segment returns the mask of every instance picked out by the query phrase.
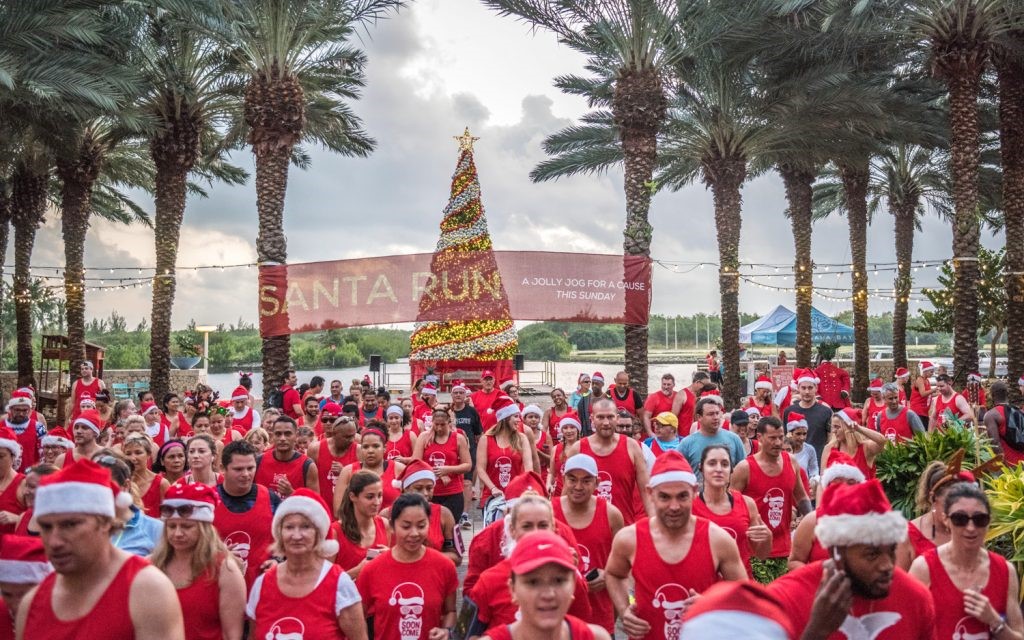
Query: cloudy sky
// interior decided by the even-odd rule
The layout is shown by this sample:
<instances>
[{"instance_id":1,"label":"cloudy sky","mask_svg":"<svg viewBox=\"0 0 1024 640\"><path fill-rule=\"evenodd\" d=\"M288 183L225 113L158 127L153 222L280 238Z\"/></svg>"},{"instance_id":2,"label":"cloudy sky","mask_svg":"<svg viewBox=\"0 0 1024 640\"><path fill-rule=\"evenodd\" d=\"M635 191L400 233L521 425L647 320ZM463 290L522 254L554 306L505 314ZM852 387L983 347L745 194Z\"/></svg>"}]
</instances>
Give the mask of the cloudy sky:
<instances>
[{"instance_id":1,"label":"cloudy sky","mask_svg":"<svg viewBox=\"0 0 1024 640\"><path fill-rule=\"evenodd\" d=\"M587 110L583 100L563 95L551 85L557 75L582 72L583 58L559 44L548 33L534 33L520 23L494 15L474 0L416 0L409 9L373 28L364 44L369 57L368 88L354 107L379 145L370 159L348 159L315 150L310 171L292 170L285 209L290 261L297 262L432 251L458 153L452 137L468 126L481 139L474 147L490 229L497 249L621 252L624 203L621 172L532 185L527 174L544 156L541 145L545 137L574 121ZM189 200L178 263L182 266L247 263L255 260L256 215L254 186L215 187L210 198ZM655 198L650 216L655 232L651 255L665 261L717 261L711 196L701 184L676 193L661 193ZM174 324L181 327L192 317L200 324L257 320L255 268L179 272ZM752 181L745 187L741 254L744 261L792 264L792 242L781 181L773 174ZM655 265L653 313L715 312L719 305L717 280L711 268L679 274ZM152 233L140 227L120 228L97 222L92 230L86 253L86 266L151 266L155 263ZM87 317L107 317L114 308L133 325L151 312L148 287L123 291L89 293ZM840 263L851 257L844 218L816 224L813 243L815 261ZM932 217L918 236L914 258L937 260L951 256L949 226ZM868 263L893 261L892 219L883 213L869 229ZM58 222L52 215L38 237L33 262L37 265L62 265L63 257ZM778 303L792 306L792 293L771 293L745 283L741 288L740 310L765 313ZM830 315L848 308L848 303L815 299L817 307ZM828 275L815 282L822 286L849 286L849 276ZM871 276L871 287L891 287L891 272ZM934 270L917 273L919 285L934 284ZM251 169L249 153L239 152L234 161ZM887 302L872 299L871 312L885 310ZM985 233L983 242L991 247L1002 242Z\"/></svg>"}]
</instances>

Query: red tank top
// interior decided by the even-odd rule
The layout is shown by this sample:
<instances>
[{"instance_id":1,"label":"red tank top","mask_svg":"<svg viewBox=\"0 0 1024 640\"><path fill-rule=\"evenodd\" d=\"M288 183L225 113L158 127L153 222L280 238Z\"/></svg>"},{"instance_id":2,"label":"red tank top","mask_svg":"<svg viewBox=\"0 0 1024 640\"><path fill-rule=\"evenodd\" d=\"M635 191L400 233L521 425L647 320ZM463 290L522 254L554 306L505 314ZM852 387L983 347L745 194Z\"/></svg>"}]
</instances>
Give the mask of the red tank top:
<instances>
[{"instance_id":1,"label":"red tank top","mask_svg":"<svg viewBox=\"0 0 1024 640\"><path fill-rule=\"evenodd\" d=\"M177 426L173 430L173 437L181 438L191 431L191 426L185 418L184 413L179 411L176 415ZM169 431L174 427L172 419L165 414L161 413L161 425Z\"/></svg>"},{"instance_id":2,"label":"red tank top","mask_svg":"<svg viewBox=\"0 0 1024 640\"><path fill-rule=\"evenodd\" d=\"M232 413L232 420L230 428L236 430L244 436L249 431L256 426L254 423L254 416L252 407L247 407L245 411L241 417L236 417Z\"/></svg>"},{"instance_id":3,"label":"red tank top","mask_svg":"<svg viewBox=\"0 0 1024 640\"><path fill-rule=\"evenodd\" d=\"M912 385L909 406L911 410L920 415L924 416L928 416L928 405L929 393L931 389L930 381L926 378L923 379L924 385L925 395L920 394L916 385Z\"/></svg>"},{"instance_id":4,"label":"red tank top","mask_svg":"<svg viewBox=\"0 0 1024 640\"><path fill-rule=\"evenodd\" d=\"M286 477L294 489L305 487L305 464L308 459L304 454L297 453L291 460L282 462L276 459L273 454L273 449L257 458L257 470L255 475L254 482L277 492L278 480L282 477Z\"/></svg>"},{"instance_id":5,"label":"red tank top","mask_svg":"<svg viewBox=\"0 0 1024 640\"><path fill-rule=\"evenodd\" d=\"M564 447L562 443L558 443L555 447L552 456L552 465L556 466L554 477L554 489L552 493L552 498L562 495L564 479L564 468L565 464L564 451Z\"/></svg>"},{"instance_id":6,"label":"red tank top","mask_svg":"<svg viewBox=\"0 0 1024 640\"><path fill-rule=\"evenodd\" d=\"M580 571L584 576L593 569L604 567L610 554L612 538L608 523L607 502L603 500L596 500L596 508L591 522L583 528L578 529L571 527L566 520L560 499L554 499L552 503L554 518L571 528L576 539L580 557ZM607 590L596 592L587 591L594 622L601 625L614 636L615 619L614 608Z\"/></svg>"},{"instance_id":7,"label":"red tank top","mask_svg":"<svg viewBox=\"0 0 1024 640\"><path fill-rule=\"evenodd\" d=\"M929 551L933 550L937 547L934 542L926 537L914 523L908 521L908 537L914 550L916 556L920 556L925 554Z\"/></svg>"},{"instance_id":8,"label":"red tank top","mask_svg":"<svg viewBox=\"0 0 1024 640\"><path fill-rule=\"evenodd\" d=\"M34 510L30 508L24 511L21 515L18 522L15 527L14 532L15 535L35 535L29 532L29 524L32 519Z\"/></svg>"},{"instance_id":9,"label":"red tank top","mask_svg":"<svg viewBox=\"0 0 1024 640\"><path fill-rule=\"evenodd\" d=\"M392 460L398 457L412 457L413 445L411 435L409 431L404 431L398 441L390 441L390 433L388 441L385 444L385 455L387 460Z\"/></svg>"},{"instance_id":10,"label":"red tank top","mask_svg":"<svg viewBox=\"0 0 1024 640\"><path fill-rule=\"evenodd\" d=\"M389 540L386 521L381 516L374 516L374 523L375 532L374 539L370 547L364 547L360 544L352 541L342 532L340 522L334 521L329 529L328 539L336 540L339 544L339 551L333 562L340 566L343 570L347 571L355 567L365 559L369 548L374 547L389 547Z\"/></svg>"},{"instance_id":11,"label":"red tank top","mask_svg":"<svg viewBox=\"0 0 1024 640\"><path fill-rule=\"evenodd\" d=\"M945 413L948 409L953 416L959 418L964 415L956 405L957 399L963 396L958 393L954 393L947 402L940 393L936 397L936 428L942 428L945 418Z\"/></svg>"},{"instance_id":12,"label":"red tank top","mask_svg":"<svg viewBox=\"0 0 1024 640\"><path fill-rule=\"evenodd\" d=\"M883 401L880 406L875 404L874 400L869 398L864 404L865 427L875 430L876 426L875 416L885 411L886 405Z\"/></svg>"},{"instance_id":13,"label":"red tank top","mask_svg":"<svg viewBox=\"0 0 1024 640\"><path fill-rule=\"evenodd\" d=\"M1024 460L1024 453L1016 450L1009 446L1006 442L1006 418L1005 407L1002 405L994 405L993 410L998 412L1002 419L998 431L1001 441L1001 450L1005 461L1008 466L1014 466L1018 463Z\"/></svg>"},{"instance_id":14,"label":"red tank top","mask_svg":"<svg viewBox=\"0 0 1024 640\"><path fill-rule=\"evenodd\" d=\"M523 463L522 454L510 446L505 448L499 447L496 436L485 436L488 440L486 472L492 483L500 489L505 489L511 480L521 474L523 469ZM435 487L435 495L439 492Z\"/></svg>"},{"instance_id":15,"label":"red tank top","mask_svg":"<svg viewBox=\"0 0 1024 640\"><path fill-rule=\"evenodd\" d=\"M52 597L57 574L52 572L42 580L33 599L28 616L33 630L24 637L36 640L75 640L89 638L108 638L122 640L131 640L135 638L134 626L129 613L130 588L137 574L150 565L145 559L132 555L127 558L115 577L89 613L75 620L65 621L58 619L53 610Z\"/></svg>"},{"instance_id":16,"label":"red tank top","mask_svg":"<svg viewBox=\"0 0 1024 640\"><path fill-rule=\"evenodd\" d=\"M297 639L308 638L344 640L335 611L337 598L338 583L343 573L341 566L332 564L323 578L311 592L301 597L291 597L282 593L277 583L277 566L271 568L264 577L255 611L255 632L249 637L275 639Z\"/></svg>"},{"instance_id":17,"label":"red tank top","mask_svg":"<svg viewBox=\"0 0 1024 640\"><path fill-rule=\"evenodd\" d=\"M624 398L620 398L618 394L617 389L613 387L608 394L615 404L617 409L624 409L632 415L636 415L636 401L635 394L632 388L627 387L627 392Z\"/></svg>"},{"instance_id":18,"label":"red tank top","mask_svg":"<svg viewBox=\"0 0 1024 640\"><path fill-rule=\"evenodd\" d=\"M161 483L164 477L163 474L156 474L153 479L147 491L142 497L143 509L145 514L154 518L160 518L160 514L161 496L160 491Z\"/></svg>"},{"instance_id":19,"label":"red tank top","mask_svg":"<svg viewBox=\"0 0 1024 640\"><path fill-rule=\"evenodd\" d=\"M571 615L566 615L565 620L569 630L569 637L573 640L593 640L595 636L587 623ZM512 640L511 625L503 625L488 629L486 635L493 640Z\"/></svg>"},{"instance_id":20,"label":"red tank top","mask_svg":"<svg viewBox=\"0 0 1024 640\"><path fill-rule=\"evenodd\" d=\"M636 513L634 498L637 492L635 467L629 453L627 437L618 436L618 441L614 450L606 455L598 455L592 449L589 438L582 439L580 443L580 452L592 456L596 462L598 472L597 497L608 500L622 512L625 524L631 524L644 513Z\"/></svg>"},{"instance_id":21,"label":"red tank top","mask_svg":"<svg viewBox=\"0 0 1024 640\"><path fill-rule=\"evenodd\" d=\"M682 625L682 608L684 601L690 597L688 592L691 588L700 594L719 580L712 554L709 535L709 520L694 516L694 532L691 546L686 556L679 563L671 564L664 561L656 549L650 531L650 522L648 518L639 519L636 524L636 549L633 565L634 569L636 614L651 625L651 629L644 640L678 640Z\"/></svg>"},{"instance_id":22,"label":"red tank top","mask_svg":"<svg viewBox=\"0 0 1024 640\"><path fill-rule=\"evenodd\" d=\"M458 432L451 429L444 443L437 443L435 439L436 434L431 434L424 448L423 459L436 470L444 466L456 466L460 463L458 448ZM462 476L457 474L447 476L445 481L439 478L435 485L434 490L434 496L447 496L461 494L463 490Z\"/></svg>"},{"instance_id":23,"label":"red tank top","mask_svg":"<svg viewBox=\"0 0 1024 640\"><path fill-rule=\"evenodd\" d=\"M885 410L878 412L878 430L892 442L900 442L913 439L913 432L907 419L908 407L902 407L898 415L894 418L889 418ZM869 422L869 427L874 428L874 424Z\"/></svg>"},{"instance_id":24,"label":"red tank top","mask_svg":"<svg viewBox=\"0 0 1024 640\"><path fill-rule=\"evenodd\" d=\"M442 551L444 546L444 537L442 525L442 506L431 502L430 507L429 523L427 535L427 546L428 546L438 551Z\"/></svg>"},{"instance_id":25,"label":"red tank top","mask_svg":"<svg viewBox=\"0 0 1024 640\"><path fill-rule=\"evenodd\" d=\"M167 426L163 423L163 419L161 417L161 422L157 424L155 433L149 433L149 427L146 427L146 432L153 440L157 448L162 447L165 442L169 439L170 434Z\"/></svg>"},{"instance_id":26,"label":"red tank top","mask_svg":"<svg viewBox=\"0 0 1024 640\"><path fill-rule=\"evenodd\" d=\"M217 571L211 568L193 580L188 586L176 589L183 615L186 640L222 640L222 628L220 618L220 591ZM221 557L218 567L225 560Z\"/></svg>"},{"instance_id":27,"label":"red tank top","mask_svg":"<svg viewBox=\"0 0 1024 640\"><path fill-rule=\"evenodd\" d=\"M773 538L771 557L788 557L791 547L790 527L793 505L793 489L797 480L791 457L787 455L782 455L782 471L778 476L770 477L762 469L752 454L747 459L749 467L749 480L744 493L753 499L758 508L762 521L772 530Z\"/></svg>"},{"instance_id":28,"label":"red tank top","mask_svg":"<svg viewBox=\"0 0 1024 640\"><path fill-rule=\"evenodd\" d=\"M364 427L369 420L373 420L384 421L385 417L384 408L379 406L375 413L368 419L363 412L361 408L359 411L358 414L358 423L359 427Z\"/></svg>"},{"instance_id":29,"label":"red tank top","mask_svg":"<svg viewBox=\"0 0 1024 640\"><path fill-rule=\"evenodd\" d=\"M0 511L6 511L17 515L25 512L25 506L17 499L17 491L25 477L22 473L16 473L14 477L8 485L0 495ZM9 525L0 525L0 534L15 532L16 524Z\"/></svg>"},{"instance_id":30,"label":"red tank top","mask_svg":"<svg viewBox=\"0 0 1024 640\"><path fill-rule=\"evenodd\" d=\"M385 461L385 467L383 473L379 475L382 486L382 495L381 510L388 509L402 492L394 485L395 475L395 463L389 461ZM357 461L350 465L352 474L362 469L361 463Z\"/></svg>"},{"instance_id":31,"label":"red tank top","mask_svg":"<svg viewBox=\"0 0 1024 640\"><path fill-rule=\"evenodd\" d=\"M871 479L876 477L876 470L875 466L869 465L866 456L864 444L860 443L858 445L856 453L853 457L855 465L859 469L864 473L866 479Z\"/></svg>"},{"instance_id":32,"label":"red tank top","mask_svg":"<svg viewBox=\"0 0 1024 640\"><path fill-rule=\"evenodd\" d=\"M240 560L248 590L260 573L260 567L270 556L270 548L273 543L271 524L273 516L269 491L263 486L257 484L257 496L253 508L243 513L235 513L227 509L221 501L215 508L215 527L226 545Z\"/></svg>"},{"instance_id":33,"label":"red tank top","mask_svg":"<svg viewBox=\"0 0 1024 640\"><path fill-rule=\"evenodd\" d=\"M936 638L957 638L968 639L989 637L989 626L964 612L964 593L952 582L938 555L938 549L933 549L923 554L928 566L931 584L929 588L934 600L936 616L935 622ZM982 591L1000 616L1005 618L1008 595L1008 568L1006 560L1001 556L989 550L989 579Z\"/></svg>"},{"instance_id":34,"label":"red tank top","mask_svg":"<svg viewBox=\"0 0 1024 640\"><path fill-rule=\"evenodd\" d=\"M753 576L750 561L752 553L747 535L750 524L750 514L743 495L738 491L730 490L729 494L732 498L732 508L730 512L725 514L718 514L712 511L704 502L703 493L692 502L692 511L693 515L705 518L723 528L736 542L743 562L749 576Z\"/></svg>"},{"instance_id":35,"label":"red tank top","mask_svg":"<svg viewBox=\"0 0 1024 640\"><path fill-rule=\"evenodd\" d=\"M100 382L99 378L94 377L91 383L87 384L83 383L81 379L78 379L73 400L70 421L73 422L81 413L81 409L80 405L82 397L87 394L95 399L100 390Z\"/></svg>"},{"instance_id":36,"label":"red tank top","mask_svg":"<svg viewBox=\"0 0 1024 640\"><path fill-rule=\"evenodd\" d=\"M342 456L334 456L331 452L328 440L322 438L319 442L319 448L316 461L320 492L321 496L329 507L333 509L334 499L334 491L339 474L332 472L332 462L338 462L342 467L358 462L358 446L353 442Z\"/></svg>"},{"instance_id":37,"label":"red tank top","mask_svg":"<svg viewBox=\"0 0 1024 640\"><path fill-rule=\"evenodd\" d=\"M549 414L548 421L548 428L549 434L554 441L560 441L560 428L559 423L563 417L576 413L569 407L561 414L557 413L554 407L552 407Z\"/></svg>"},{"instance_id":38,"label":"red tank top","mask_svg":"<svg viewBox=\"0 0 1024 640\"><path fill-rule=\"evenodd\" d=\"M22 454L20 464L16 470L20 472L24 472L29 468L39 462L40 458L41 443L36 430L34 421L30 419L30 421L22 433L16 435L16 439L22 448ZM6 426L11 427L9 421Z\"/></svg>"}]
</instances>

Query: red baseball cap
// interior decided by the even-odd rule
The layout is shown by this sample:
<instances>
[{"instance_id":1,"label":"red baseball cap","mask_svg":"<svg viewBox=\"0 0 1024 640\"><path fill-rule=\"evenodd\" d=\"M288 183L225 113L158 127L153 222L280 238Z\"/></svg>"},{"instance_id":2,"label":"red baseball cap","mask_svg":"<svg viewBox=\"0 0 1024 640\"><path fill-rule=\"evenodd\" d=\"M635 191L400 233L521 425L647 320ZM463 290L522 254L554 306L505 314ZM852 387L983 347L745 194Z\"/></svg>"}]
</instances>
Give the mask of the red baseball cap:
<instances>
[{"instance_id":1,"label":"red baseball cap","mask_svg":"<svg viewBox=\"0 0 1024 640\"><path fill-rule=\"evenodd\" d=\"M493 371L491 370L484 370L481 374L481 379L490 378L494 378L495 376Z\"/></svg>"},{"instance_id":2,"label":"red baseball cap","mask_svg":"<svg viewBox=\"0 0 1024 640\"><path fill-rule=\"evenodd\" d=\"M576 570L577 566L573 553L567 542L560 536L550 531L544 530L537 530L527 534L518 541L509 559L511 570L515 575L522 575L530 572L546 564L555 564L570 570Z\"/></svg>"}]
</instances>

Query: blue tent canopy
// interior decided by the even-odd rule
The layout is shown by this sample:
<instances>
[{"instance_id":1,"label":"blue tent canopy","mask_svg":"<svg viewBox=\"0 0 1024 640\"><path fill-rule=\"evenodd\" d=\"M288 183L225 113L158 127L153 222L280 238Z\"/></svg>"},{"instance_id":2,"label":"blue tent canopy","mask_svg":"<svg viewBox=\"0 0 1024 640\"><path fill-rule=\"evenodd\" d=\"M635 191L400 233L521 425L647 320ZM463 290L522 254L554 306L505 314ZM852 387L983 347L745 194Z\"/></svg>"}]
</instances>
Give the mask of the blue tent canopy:
<instances>
[{"instance_id":1,"label":"blue tent canopy","mask_svg":"<svg viewBox=\"0 0 1024 640\"><path fill-rule=\"evenodd\" d=\"M740 328L739 338L740 344L750 344L784 346L796 346L796 313L780 305L767 315ZM853 329L836 321L812 307L811 316L812 342L837 342L841 344L853 344Z\"/></svg>"}]
</instances>

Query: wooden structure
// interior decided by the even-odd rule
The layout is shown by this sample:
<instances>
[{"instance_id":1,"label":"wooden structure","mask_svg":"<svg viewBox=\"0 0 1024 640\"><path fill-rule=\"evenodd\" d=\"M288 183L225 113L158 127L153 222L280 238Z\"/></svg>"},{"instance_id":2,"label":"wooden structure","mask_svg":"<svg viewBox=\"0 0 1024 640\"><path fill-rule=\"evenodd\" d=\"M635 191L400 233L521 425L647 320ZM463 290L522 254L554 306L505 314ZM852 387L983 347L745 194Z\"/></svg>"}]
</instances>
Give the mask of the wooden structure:
<instances>
[{"instance_id":1,"label":"wooden structure","mask_svg":"<svg viewBox=\"0 0 1024 640\"><path fill-rule=\"evenodd\" d=\"M68 347L68 337L61 335L43 335L41 344L37 400L37 410L54 424L64 425L66 418L66 413L71 392L72 376L70 370L72 355ZM98 345L86 343L86 359L93 364L95 377L102 378L104 366L104 349Z\"/></svg>"}]
</instances>

